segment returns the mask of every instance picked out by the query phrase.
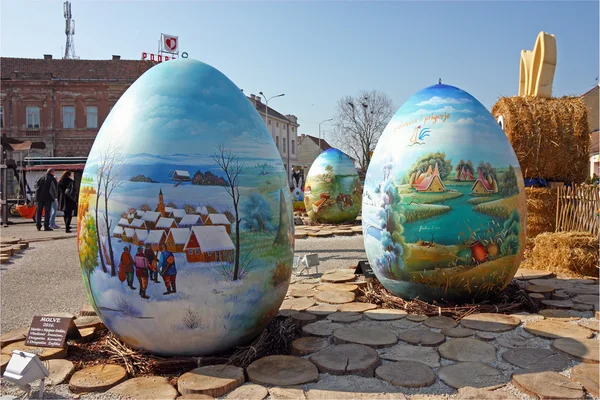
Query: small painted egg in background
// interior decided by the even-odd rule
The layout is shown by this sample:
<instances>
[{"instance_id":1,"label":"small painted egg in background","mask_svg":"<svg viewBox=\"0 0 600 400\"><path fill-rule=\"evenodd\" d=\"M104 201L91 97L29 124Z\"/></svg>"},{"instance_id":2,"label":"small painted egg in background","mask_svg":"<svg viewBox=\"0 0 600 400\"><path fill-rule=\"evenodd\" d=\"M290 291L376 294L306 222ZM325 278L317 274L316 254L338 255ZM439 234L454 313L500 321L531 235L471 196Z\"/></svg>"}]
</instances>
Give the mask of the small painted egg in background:
<instances>
[{"instance_id":1,"label":"small painted egg in background","mask_svg":"<svg viewBox=\"0 0 600 400\"><path fill-rule=\"evenodd\" d=\"M235 84L213 67L191 59L178 59L156 65L140 77L119 100L102 126L90 153L82 178L78 213L78 246L84 282L90 301L105 324L114 334L133 347L166 356L214 354L247 343L256 337L276 314L286 294L291 274L293 253L293 211L284 167L278 151L260 116Z\"/></svg>"},{"instance_id":2,"label":"small painted egg in background","mask_svg":"<svg viewBox=\"0 0 600 400\"><path fill-rule=\"evenodd\" d=\"M312 164L306 178L304 200L306 211L311 220L324 223L338 224L355 221L361 208L361 186L358 175L353 162L347 155L335 148L330 148L319 155Z\"/></svg>"},{"instance_id":3,"label":"small painted egg in background","mask_svg":"<svg viewBox=\"0 0 600 400\"><path fill-rule=\"evenodd\" d=\"M389 122L378 143L367 172L364 188L362 218L366 253L375 273L384 286L393 293L408 299L418 297L422 300L470 301L491 296L505 288L515 274L523 255L525 240L526 207L523 180L516 155L498 122L482 104L465 91L449 85L439 84L421 90L406 101Z\"/></svg>"}]
</instances>

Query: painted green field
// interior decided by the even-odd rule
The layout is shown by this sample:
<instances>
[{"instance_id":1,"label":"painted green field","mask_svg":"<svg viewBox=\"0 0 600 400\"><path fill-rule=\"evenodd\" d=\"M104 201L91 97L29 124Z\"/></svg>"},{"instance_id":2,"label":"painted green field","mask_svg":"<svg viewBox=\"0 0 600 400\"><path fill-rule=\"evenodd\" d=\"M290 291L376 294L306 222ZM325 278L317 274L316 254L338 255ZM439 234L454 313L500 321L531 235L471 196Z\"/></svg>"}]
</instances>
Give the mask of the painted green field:
<instances>
[{"instance_id":1,"label":"painted green field","mask_svg":"<svg viewBox=\"0 0 600 400\"><path fill-rule=\"evenodd\" d=\"M451 179L443 181L443 182L445 186L471 186L476 182L474 181L460 181L452 179Z\"/></svg>"},{"instance_id":2,"label":"painted green field","mask_svg":"<svg viewBox=\"0 0 600 400\"><path fill-rule=\"evenodd\" d=\"M446 191L448 192L436 193L413 193L409 195L401 195L403 203L411 203L411 201L415 203L422 204L430 204L439 203L439 202L456 198L461 197L462 193L455 191Z\"/></svg>"},{"instance_id":3,"label":"painted green field","mask_svg":"<svg viewBox=\"0 0 600 400\"><path fill-rule=\"evenodd\" d=\"M451 208L449 206L433 204L404 204L401 206L401 210L396 210L402 213L405 217L407 223L435 216L450 211Z\"/></svg>"},{"instance_id":4,"label":"painted green field","mask_svg":"<svg viewBox=\"0 0 600 400\"><path fill-rule=\"evenodd\" d=\"M473 210L480 212L490 215L503 218L508 218L513 210L517 209L518 203L518 196L511 196L513 197L504 198L480 204L475 206Z\"/></svg>"}]
</instances>

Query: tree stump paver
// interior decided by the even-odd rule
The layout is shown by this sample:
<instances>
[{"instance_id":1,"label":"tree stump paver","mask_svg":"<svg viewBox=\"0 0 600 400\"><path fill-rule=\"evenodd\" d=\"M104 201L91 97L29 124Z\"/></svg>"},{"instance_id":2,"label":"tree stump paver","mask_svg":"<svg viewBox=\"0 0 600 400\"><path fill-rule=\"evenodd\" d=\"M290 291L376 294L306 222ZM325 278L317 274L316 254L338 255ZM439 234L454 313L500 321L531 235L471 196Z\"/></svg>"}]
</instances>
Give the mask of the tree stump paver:
<instances>
[{"instance_id":1,"label":"tree stump paver","mask_svg":"<svg viewBox=\"0 0 600 400\"><path fill-rule=\"evenodd\" d=\"M18 350L30 353L36 354L40 360L61 359L67 357L67 345L62 348L55 348L43 347L29 346L25 345L25 340L21 341L15 342L3 347L0 352L3 354L10 355L12 354L13 350Z\"/></svg>"},{"instance_id":2,"label":"tree stump paver","mask_svg":"<svg viewBox=\"0 0 600 400\"><path fill-rule=\"evenodd\" d=\"M520 320L512 316L500 314L486 313L482 313L478 314L472 314L461 319L460 324L467 328L480 331L495 332L503 332L513 330L520 324Z\"/></svg>"},{"instance_id":3,"label":"tree stump paver","mask_svg":"<svg viewBox=\"0 0 600 400\"><path fill-rule=\"evenodd\" d=\"M458 327L446 329L442 329L440 332L446 336L454 338L464 338L469 337L475 335L476 331L471 329L458 326Z\"/></svg>"},{"instance_id":4,"label":"tree stump paver","mask_svg":"<svg viewBox=\"0 0 600 400\"><path fill-rule=\"evenodd\" d=\"M585 339L591 338L594 334L589 330L576 325L558 320L548 319L546 320L536 321L525 325L524 330L531 334L550 339L564 338Z\"/></svg>"},{"instance_id":5,"label":"tree stump paver","mask_svg":"<svg viewBox=\"0 0 600 400\"><path fill-rule=\"evenodd\" d=\"M542 305L550 309L568 309L572 308L573 304L574 304L572 300L549 300L545 299L541 301Z\"/></svg>"},{"instance_id":6,"label":"tree stump paver","mask_svg":"<svg viewBox=\"0 0 600 400\"><path fill-rule=\"evenodd\" d=\"M62 359L53 359L46 362L46 368L48 369L49 375L46 379L46 384L52 386L64 383L68 377L72 374L75 369L74 364L70 361Z\"/></svg>"},{"instance_id":7,"label":"tree stump paver","mask_svg":"<svg viewBox=\"0 0 600 400\"><path fill-rule=\"evenodd\" d=\"M375 372L377 377L389 382L395 386L413 388L426 387L432 385L435 380L435 376L433 370L428 366L423 363L416 361L398 361L390 364L383 365L377 368Z\"/></svg>"},{"instance_id":8,"label":"tree stump paver","mask_svg":"<svg viewBox=\"0 0 600 400\"><path fill-rule=\"evenodd\" d=\"M315 296L318 292L318 291L311 289L306 290L302 289L291 289L288 293L289 296L296 297L311 297Z\"/></svg>"},{"instance_id":9,"label":"tree stump paver","mask_svg":"<svg viewBox=\"0 0 600 400\"><path fill-rule=\"evenodd\" d=\"M404 331L399 334L399 339L405 342L409 343L413 345L430 346L437 346L445 341L445 337L443 334L426 329L413 329Z\"/></svg>"},{"instance_id":10,"label":"tree stump paver","mask_svg":"<svg viewBox=\"0 0 600 400\"><path fill-rule=\"evenodd\" d=\"M540 310L538 313L546 318L563 319L561 320L567 321L576 320L580 318L578 317L574 317L569 310L559 309L543 309L545 310Z\"/></svg>"},{"instance_id":11,"label":"tree stump paver","mask_svg":"<svg viewBox=\"0 0 600 400\"><path fill-rule=\"evenodd\" d=\"M313 306L307 309L306 308L306 312L313 314L320 318L325 317L330 314L336 312L338 308L338 306L330 304L321 304L319 305Z\"/></svg>"},{"instance_id":12,"label":"tree stump paver","mask_svg":"<svg viewBox=\"0 0 600 400\"><path fill-rule=\"evenodd\" d=\"M320 372L335 375L357 375L367 377L373 377L376 369L381 363L378 353L372 348L364 345L354 344L344 344L331 346L317 353L310 355L309 360L316 365Z\"/></svg>"},{"instance_id":13,"label":"tree stump paver","mask_svg":"<svg viewBox=\"0 0 600 400\"><path fill-rule=\"evenodd\" d=\"M385 349L380 352L380 358L392 361L412 361L417 360L431 367L435 368L440 367L440 357L437 351L432 347L418 346L399 344Z\"/></svg>"},{"instance_id":14,"label":"tree stump paver","mask_svg":"<svg viewBox=\"0 0 600 400\"><path fill-rule=\"evenodd\" d=\"M408 314L406 317L407 320L414 322L422 322L428 319L429 317L425 315Z\"/></svg>"},{"instance_id":15,"label":"tree stump paver","mask_svg":"<svg viewBox=\"0 0 600 400\"><path fill-rule=\"evenodd\" d=\"M318 370L316 366L308 360L298 357L282 355L264 357L255 361L248 366L246 370L249 380L257 384L265 385L284 386L299 385L318 381Z\"/></svg>"},{"instance_id":16,"label":"tree stump paver","mask_svg":"<svg viewBox=\"0 0 600 400\"><path fill-rule=\"evenodd\" d=\"M333 322L342 323L350 323L358 321L362 319L362 315L361 313L353 312L345 312L341 311L343 312L338 312L330 314L326 317L329 320Z\"/></svg>"},{"instance_id":17,"label":"tree stump paver","mask_svg":"<svg viewBox=\"0 0 600 400\"><path fill-rule=\"evenodd\" d=\"M556 289L550 286L540 285L528 285L525 290L529 293L538 293L543 295L546 299L550 299L552 295Z\"/></svg>"},{"instance_id":18,"label":"tree stump paver","mask_svg":"<svg viewBox=\"0 0 600 400\"><path fill-rule=\"evenodd\" d=\"M266 398L269 394L267 389L261 385L251 384L245 384L235 389L226 396L225 399L248 400L262 400Z\"/></svg>"},{"instance_id":19,"label":"tree stump paver","mask_svg":"<svg viewBox=\"0 0 600 400\"><path fill-rule=\"evenodd\" d=\"M353 292L341 291L318 291L314 298L319 301L326 303L337 304L352 303L355 299L355 295Z\"/></svg>"},{"instance_id":20,"label":"tree stump paver","mask_svg":"<svg viewBox=\"0 0 600 400\"><path fill-rule=\"evenodd\" d=\"M516 273L514 278L518 280L524 280L541 279L545 278L550 277L555 274L551 272L546 271L534 270L523 268L519 268Z\"/></svg>"},{"instance_id":21,"label":"tree stump paver","mask_svg":"<svg viewBox=\"0 0 600 400\"><path fill-rule=\"evenodd\" d=\"M305 400L306 398L304 391L301 387L272 387L268 389L271 400Z\"/></svg>"},{"instance_id":22,"label":"tree stump paver","mask_svg":"<svg viewBox=\"0 0 600 400\"><path fill-rule=\"evenodd\" d=\"M104 392L124 381L128 378L127 371L119 365L113 364L100 364L98 365L90 366L82 369L74 373L70 379L69 384L69 389L74 393L99 392Z\"/></svg>"},{"instance_id":23,"label":"tree stump paver","mask_svg":"<svg viewBox=\"0 0 600 400\"><path fill-rule=\"evenodd\" d=\"M321 278L322 282L339 283L350 282L356 280L356 275L351 271L336 271L328 274L324 274Z\"/></svg>"},{"instance_id":24,"label":"tree stump paver","mask_svg":"<svg viewBox=\"0 0 600 400\"><path fill-rule=\"evenodd\" d=\"M330 344L327 338L310 336L307 336L294 340L291 345L291 354L297 356L303 356L312 354L320 351L330 346Z\"/></svg>"},{"instance_id":25,"label":"tree stump paver","mask_svg":"<svg viewBox=\"0 0 600 400\"><path fill-rule=\"evenodd\" d=\"M551 350L540 348L518 348L505 351L501 356L507 362L515 366L525 369L534 369L536 368L553 371L561 371L568 368L571 363L566 357Z\"/></svg>"},{"instance_id":26,"label":"tree stump paver","mask_svg":"<svg viewBox=\"0 0 600 400\"><path fill-rule=\"evenodd\" d=\"M317 286L316 289L320 291L340 291L355 292L358 288L358 286L354 284L346 283L324 283Z\"/></svg>"},{"instance_id":27,"label":"tree stump paver","mask_svg":"<svg viewBox=\"0 0 600 400\"><path fill-rule=\"evenodd\" d=\"M462 362L474 361L486 363L493 363L496 359L496 347L490 344L476 339L468 338L457 338L446 341L438 347L439 354L444 358L455 361L464 361Z\"/></svg>"},{"instance_id":28,"label":"tree stump paver","mask_svg":"<svg viewBox=\"0 0 600 400\"><path fill-rule=\"evenodd\" d=\"M568 357L575 360L586 363L600 363L600 342L596 339L582 339L564 338L554 339L551 346Z\"/></svg>"},{"instance_id":29,"label":"tree stump paver","mask_svg":"<svg viewBox=\"0 0 600 400\"><path fill-rule=\"evenodd\" d=\"M364 311L364 315L370 319L378 321L390 321L405 318L408 314L405 310L389 309L385 309L378 309L368 310Z\"/></svg>"},{"instance_id":30,"label":"tree stump paver","mask_svg":"<svg viewBox=\"0 0 600 400\"><path fill-rule=\"evenodd\" d=\"M280 311L285 310L300 311L304 311L312 306L316 303L312 298L301 297L299 298L287 299L283 301L280 307Z\"/></svg>"},{"instance_id":31,"label":"tree stump paver","mask_svg":"<svg viewBox=\"0 0 600 400\"><path fill-rule=\"evenodd\" d=\"M600 381L599 364L579 364L571 369L571 378L582 385L594 398L600 398Z\"/></svg>"},{"instance_id":32,"label":"tree stump paver","mask_svg":"<svg viewBox=\"0 0 600 400\"><path fill-rule=\"evenodd\" d=\"M429 328L440 329L447 329L456 327L459 324L453 319L448 317L442 316L438 316L429 318L422 323Z\"/></svg>"},{"instance_id":33,"label":"tree stump paver","mask_svg":"<svg viewBox=\"0 0 600 400\"><path fill-rule=\"evenodd\" d=\"M0 348L16 342L24 341L28 333L29 329L28 327L24 328L21 328L4 333L0 337Z\"/></svg>"},{"instance_id":34,"label":"tree stump paver","mask_svg":"<svg viewBox=\"0 0 600 400\"><path fill-rule=\"evenodd\" d=\"M79 315L80 317L85 316L97 316L97 314L93 307L89 304L85 304L81 309L79 312Z\"/></svg>"},{"instance_id":35,"label":"tree stump paver","mask_svg":"<svg viewBox=\"0 0 600 400\"><path fill-rule=\"evenodd\" d=\"M595 307L600 309L599 305L600 301L600 297L596 295L587 295L583 294L585 295L578 295L572 298L573 303L577 303L591 305Z\"/></svg>"},{"instance_id":36,"label":"tree stump paver","mask_svg":"<svg viewBox=\"0 0 600 400\"><path fill-rule=\"evenodd\" d=\"M120 396L121 398L140 399L158 399L171 400L177 398L179 395L178 391L170 384L167 378L160 376L146 376L144 377L139 377L127 380L119 384L108 391L109 394Z\"/></svg>"},{"instance_id":37,"label":"tree stump paver","mask_svg":"<svg viewBox=\"0 0 600 400\"><path fill-rule=\"evenodd\" d=\"M377 306L373 304L356 302L351 302L353 303L342 304L344 305L339 306L338 310L340 311L349 312L356 312L361 313L370 310L376 309Z\"/></svg>"},{"instance_id":38,"label":"tree stump paver","mask_svg":"<svg viewBox=\"0 0 600 400\"><path fill-rule=\"evenodd\" d=\"M466 387L462 388L459 388L455 400L518 400L520 399L507 391L497 390L498 391L493 391L482 389L478 389L470 387Z\"/></svg>"},{"instance_id":39,"label":"tree stump paver","mask_svg":"<svg viewBox=\"0 0 600 400\"><path fill-rule=\"evenodd\" d=\"M579 399L583 398L584 394L582 385L567 378L559 373L551 371L538 371L524 370L514 372L512 376L512 382L519 390L527 394L536 396L540 398Z\"/></svg>"},{"instance_id":40,"label":"tree stump paver","mask_svg":"<svg viewBox=\"0 0 600 400\"><path fill-rule=\"evenodd\" d=\"M451 387L456 389L464 387L484 388L490 390L501 387L507 384L509 379L501 371L486 364L478 362L458 362L458 363L442 366L438 371L438 377L446 384Z\"/></svg>"},{"instance_id":41,"label":"tree stump paver","mask_svg":"<svg viewBox=\"0 0 600 400\"><path fill-rule=\"evenodd\" d=\"M306 335L311 335L321 337L328 337L332 335L335 330L344 327L344 324L335 323L331 322L327 320L328 321L319 321L306 325L302 327L302 332Z\"/></svg>"},{"instance_id":42,"label":"tree stump paver","mask_svg":"<svg viewBox=\"0 0 600 400\"><path fill-rule=\"evenodd\" d=\"M76 327L80 329L93 327L97 329L103 329L105 328L104 324L101 319L97 316L84 316L78 318L74 320Z\"/></svg>"},{"instance_id":43,"label":"tree stump paver","mask_svg":"<svg viewBox=\"0 0 600 400\"><path fill-rule=\"evenodd\" d=\"M377 327L364 327L362 326L358 327L351 326L347 327L336 329L333 334L336 343L352 343L364 345L376 348L388 347L397 343L397 336L392 332L386 329Z\"/></svg>"},{"instance_id":44,"label":"tree stump paver","mask_svg":"<svg viewBox=\"0 0 600 400\"><path fill-rule=\"evenodd\" d=\"M598 320L591 318L589 319L583 319L578 322L578 325L591 330L595 332L599 332L600 330L600 324Z\"/></svg>"},{"instance_id":45,"label":"tree stump paver","mask_svg":"<svg viewBox=\"0 0 600 400\"><path fill-rule=\"evenodd\" d=\"M294 321L297 328L301 328L306 325L315 322L318 318L313 314L306 312L298 312L294 314L291 317Z\"/></svg>"},{"instance_id":46,"label":"tree stump paver","mask_svg":"<svg viewBox=\"0 0 600 400\"><path fill-rule=\"evenodd\" d=\"M177 389L182 395L195 394L202 394L216 397L220 397L240 386L245 383L244 369L230 365L220 364L215 365L200 367L183 374L178 378Z\"/></svg>"}]
</instances>

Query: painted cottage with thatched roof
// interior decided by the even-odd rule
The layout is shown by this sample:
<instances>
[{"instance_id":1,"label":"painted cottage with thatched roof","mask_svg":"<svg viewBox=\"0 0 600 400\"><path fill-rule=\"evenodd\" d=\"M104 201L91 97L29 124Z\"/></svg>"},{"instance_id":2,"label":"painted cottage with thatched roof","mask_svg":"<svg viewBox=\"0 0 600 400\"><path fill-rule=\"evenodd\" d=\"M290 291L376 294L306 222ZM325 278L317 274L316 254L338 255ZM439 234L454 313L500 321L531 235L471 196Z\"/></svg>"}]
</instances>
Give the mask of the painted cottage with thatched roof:
<instances>
[{"instance_id":1,"label":"painted cottage with thatched roof","mask_svg":"<svg viewBox=\"0 0 600 400\"><path fill-rule=\"evenodd\" d=\"M479 167L478 172L478 177L471 189L472 194L478 195L482 195L493 194L498 192L498 187L496 182L494 178L490 174L489 180L484 177L483 172Z\"/></svg>"},{"instance_id":2,"label":"painted cottage with thatched roof","mask_svg":"<svg viewBox=\"0 0 600 400\"><path fill-rule=\"evenodd\" d=\"M420 183L414 185L414 188L419 192L442 192L446 191L445 185L444 185L440 176L439 171L438 164L436 163L434 168L428 176L420 181ZM427 171L429 173L431 169L430 165Z\"/></svg>"}]
</instances>

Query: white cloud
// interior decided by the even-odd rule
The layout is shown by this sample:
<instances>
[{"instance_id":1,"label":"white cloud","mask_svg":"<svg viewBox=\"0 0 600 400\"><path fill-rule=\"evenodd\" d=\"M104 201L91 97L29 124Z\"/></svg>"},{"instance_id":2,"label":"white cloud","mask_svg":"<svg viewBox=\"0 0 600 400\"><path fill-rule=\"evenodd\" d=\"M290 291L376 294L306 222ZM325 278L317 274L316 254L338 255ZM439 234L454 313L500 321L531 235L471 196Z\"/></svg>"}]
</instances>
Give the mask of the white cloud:
<instances>
[{"instance_id":1,"label":"white cloud","mask_svg":"<svg viewBox=\"0 0 600 400\"><path fill-rule=\"evenodd\" d=\"M476 121L472 118L462 118L455 122L457 123L454 124L461 125L467 125L476 124Z\"/></svg>"},{"instance_id":2,"label":"white cloud","mask_svg":"<svg viewBox=\"0 0 600 400\"><path fill-rule=\"evenodd\" d=\"M472 101L471 99L467 98L455 99L457 98L443 98L438 96L434 96L428 100L420 102L416 104L417 106L432 105L456 104L460 104L471 103Z\"/></svg>"},{"instance_id":3,"label":"white cloud","mask_svg":"<svg viewBox=\"0 0 600 400\"><path fill-rule=\"evenodd\" d=\"M438 109L432 110L420 109L410 114L413 115L427 115L441 113L472 113L475 112L469 109L460 110L462 109L457 109L451 106L445 106L443 107Z\"/></svg>"}]
</instances>

